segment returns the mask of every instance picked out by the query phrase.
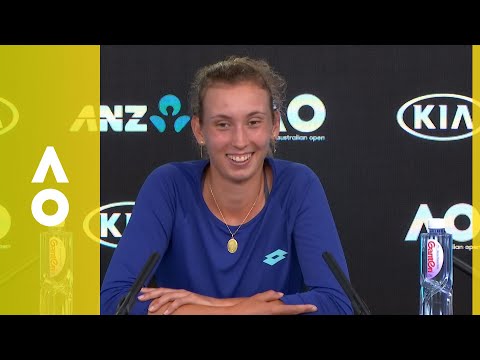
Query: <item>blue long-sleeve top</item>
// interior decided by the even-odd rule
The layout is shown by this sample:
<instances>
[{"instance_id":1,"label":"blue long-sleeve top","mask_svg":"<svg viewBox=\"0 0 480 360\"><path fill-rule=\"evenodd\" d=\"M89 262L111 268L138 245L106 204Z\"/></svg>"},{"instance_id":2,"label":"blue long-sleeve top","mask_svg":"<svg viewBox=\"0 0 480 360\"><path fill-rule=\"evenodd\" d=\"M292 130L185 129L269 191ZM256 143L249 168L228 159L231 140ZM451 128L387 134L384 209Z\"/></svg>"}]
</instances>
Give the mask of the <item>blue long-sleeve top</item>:
<instances>
[{"instance_id":1,"label":"blue long-sleeve top","mask_svg":"<svg viewBox=\"0 0 480 360\"><path fill-rule=\"evenodd\" d=\"M202 175L209 162L205 160L171 163L158 167L148 176L139 193L130 219L109 264L101 289L101 314L114 314L119 303L129 290L149 256L154 252L160 252L161 259L154 273L157 286L187 290L204 295L219 298L247 297L271 289L286 294L280 299L287 304L315 304L318 311L309 314L352 314L351 303L321 256L324 251L331 252L348 278L348 269L339 237L321 182L313 171L305 165L285 160L265 158L272 170L273 177L272 188L264 207L254 218L243 224L235 236L239 249L233 254L227 251L227 243L231 236L225 224L208 209L202 194ZM136 300L129 314L147 314L150 301L143 302ZM230 231L235 232L237 226L230 226Z\"/></svg>"}]
</instances>

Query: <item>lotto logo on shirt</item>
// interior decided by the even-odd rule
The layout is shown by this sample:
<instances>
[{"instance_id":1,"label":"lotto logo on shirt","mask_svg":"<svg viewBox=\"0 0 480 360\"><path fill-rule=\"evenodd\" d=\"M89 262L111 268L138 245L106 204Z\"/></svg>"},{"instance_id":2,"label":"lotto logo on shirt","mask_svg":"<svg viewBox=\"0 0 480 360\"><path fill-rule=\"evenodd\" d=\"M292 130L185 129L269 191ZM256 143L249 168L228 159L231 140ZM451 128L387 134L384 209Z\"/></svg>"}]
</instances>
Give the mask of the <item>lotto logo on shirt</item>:
<instances>
[{"instance_id":1,"label":"lotto logo on shirt","mask_svg":"<svg viewBox=\"0 0 480 360\"><path fill-rule=\"evenodd\" d=\"M178 97L172 94L168 94L161 97L156 107L149 113L147 105L101 105L99 127L97 125L97 118L94 107L88 105L83 108L71 126L70 131L74 132L81 131L98 131L106 133L145 133L149 131L156 131L160 133L171 132L180 133L190 121L190 116L183 114L181 101Z\"/></svg>"},{"instance_id":2,"label":"lotto logo on shirt","mask_svg":"<svg viewBox=\"0 0 480 360\"><path fill-rule=\"evenodd\" d=\"M100 243L101 245L112 248L116 248L124 230L130 219L133 206L136 203L132 201L125 201L123 202L119 202L108 204L94 210L88 214L84 221L84 230L91 239ZM90 231L89 225L93 218L93 217L100 215L100 237L97 236Z\"/></svg>"},{"instance_id":3,"label":"lotto logo on shirt","mask_svg":"<svg viewBox=\"0 0 480 360\"><path fill-rule=\"evenodd\" d=\"M279 249L278 249L273 252L265 256L265 260L264 258L263 262L271 266L275 265L276 264L282 260L286 258L287 252L283 250Z\"/></svg>"}]
</instances>

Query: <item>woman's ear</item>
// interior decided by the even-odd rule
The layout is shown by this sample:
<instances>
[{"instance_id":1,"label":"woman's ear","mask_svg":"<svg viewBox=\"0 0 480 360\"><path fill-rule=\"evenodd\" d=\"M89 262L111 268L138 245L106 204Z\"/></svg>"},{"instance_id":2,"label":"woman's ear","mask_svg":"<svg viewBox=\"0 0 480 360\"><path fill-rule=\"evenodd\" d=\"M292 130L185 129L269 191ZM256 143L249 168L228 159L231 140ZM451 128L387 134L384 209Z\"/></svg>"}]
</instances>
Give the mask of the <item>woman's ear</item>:
<instances>
[{"instance_id":1,"label":"woman's ear","mask_svg":"<svg viewBox=\"0 0 480 360\"><path fill-rule=\"evenodd\" d=\"M272 135L274 141L277 137L278 137L280 129L280 112L277 110L276 109L273 113L273 124Z\"/></svg>"},{"instance_id":2,"label":"woman's ear","mask_svg":"<svg viewBox=\"0 0 480 360\"><path fill-rule=\"evenodd\" d=\"M191 123L191 127L194 135L196 139L199 144L203 145L205 142L201 128L200 120L198 116L192 116Z\"/></svg>"}]
</instances>

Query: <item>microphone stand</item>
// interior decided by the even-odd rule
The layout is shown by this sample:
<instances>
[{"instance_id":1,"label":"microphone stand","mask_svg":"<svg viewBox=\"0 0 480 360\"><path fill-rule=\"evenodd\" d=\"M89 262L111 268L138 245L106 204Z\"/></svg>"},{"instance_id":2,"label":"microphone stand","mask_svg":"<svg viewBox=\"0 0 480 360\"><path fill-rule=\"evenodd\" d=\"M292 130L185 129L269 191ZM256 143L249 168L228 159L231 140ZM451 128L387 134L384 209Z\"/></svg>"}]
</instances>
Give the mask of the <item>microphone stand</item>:
<instances>
[{"instance_id":1,"label":"microphone stand","mask_svg":"<svg viewBox=\"0 0 480 360\"><path fill-rule=\"evenodd\" d=\"M333 256L329 252L325 251L322 255L327 264L335 277L349 298L352 304L354 311L357 315L372 315L369 309L348 280Z\"/></svg>"},{"instance_id":2,"label":"microphone stand","mask_svg":"<svg viewBox=\"0 0 480 360\"><path fill-rule=\"evenodd\" d=\"M155 266L160 257L160 253L156 252L151 254L147 261L144 265L139 275L129 291L119 304L115 315L129 315L131 308L135 302L136 296L142 287Z\"/></svg>"},{"instance_id":3,"label":"microphone stand","mask_svg":"<svg viewBox=\"0 0 480 360\"><path fill-rule=\"evenodd\" d=\"M453 257L453 265L466 274L470 276L472 276L472 267L460 259L454 256Z\"/></svg>"}]
</instances>

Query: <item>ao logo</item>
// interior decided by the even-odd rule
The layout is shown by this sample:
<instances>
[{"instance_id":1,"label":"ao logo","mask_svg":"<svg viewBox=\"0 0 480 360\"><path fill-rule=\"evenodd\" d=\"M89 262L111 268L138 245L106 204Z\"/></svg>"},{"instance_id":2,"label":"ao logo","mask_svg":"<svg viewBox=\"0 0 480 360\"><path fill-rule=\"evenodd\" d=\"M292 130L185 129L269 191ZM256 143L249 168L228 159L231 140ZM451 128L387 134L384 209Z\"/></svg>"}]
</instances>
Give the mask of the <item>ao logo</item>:
<instances>
[{"instance_id":1,"label":"ao logo","mask_svg":"<svg viewBox=\"0 0 480 360\"><path fill-rule=\"evenodd\" d=\"M12 103L7 100L3 98L0 98L0 109L4 108L5 106L9 111L10 114L11 112L11 118L9 113L9 115L7 119L0 117L0 135L4 134L13 129L17 124L19 117L19 113L17 109ZM1 115L3 113L1 112L0 112Z\"/></svg>"},{"instance_id":2,"label":"ao logo","mask_svg":"<svg viewBox=\"0 0 480 360\"><path fill-rule=\"evenodd\" d=\"M124 202L120 202L108 204L92 211L88 214L84 220L83 225L84 230L88 237L104 246L116 248L118 241L122 235L117 226L122 226L122 231L127 225L131 216L131 209L136 202L130 201L126 201ZM98 236L94 235L90 227L93 217L99 214L100 216L100 239ZM113 236L114 240L109 241L109 234ZM123 208L125 211L118 211Z\"/></svg>"},{"instance_id":3,"label":"ao logo","mask_svg":"<svg viewBox=\"0 0 480 360\"><path fill-rule=\"evenodd\" d=\"M479 127L472 132L473 128L471 113L469 107L473 105L480 106L479 102L475 101L468 97L454 94L443 93L422 96L412 99L401 106L397 113L397 121L401 128L410 134L414 136L428 140L437 141L452 141L464 139L479 131Z\"/></svg>"},{"instance_id":4,"label":"ao logo","mask_svg":"<svg viewBox=\"0 0 480 360\"><path fill-rule=\"evenodd\" d=\"M287 108L287 119L291 126L297 131L307 133L312 132L321 127L326 117L326 109L322 101L317 97L311 94L302 94L295 97L289 104ZM313 117L309 120L301 119L299 113L300 109L305 106L310 107L313 111ZM285 132L287 131L282 118L280 120L280 132Z\"/></svg>"},{"instance_id":5,"label":"ao logo","mask_svg":"<svg viewBox=\"0 0 480 360\"><path fill-rule=\"evenodd\" d=\"M469 204L463 203L452 205L445 213L444 217L446 224L446 231L452 235L453 240L460 242L464 242L472 240L473 236L476 236L478 232L478 227L475 234L472 234L472 222L473 212L475 212L475 216L477 219L479 215L478 211ZM417 241L424 225L426 229L429 218L433 218L432 214L429 208L428 204L421 204L418 209L414 219L406 236L404 241ZM467 216L470 222L468 229L463 230L457 229L455 225L455 219L461 215Z\"/></svg>"}]
</instances>

